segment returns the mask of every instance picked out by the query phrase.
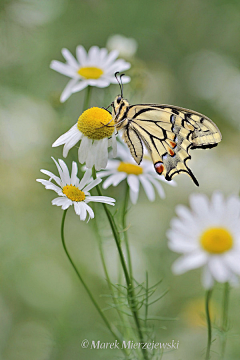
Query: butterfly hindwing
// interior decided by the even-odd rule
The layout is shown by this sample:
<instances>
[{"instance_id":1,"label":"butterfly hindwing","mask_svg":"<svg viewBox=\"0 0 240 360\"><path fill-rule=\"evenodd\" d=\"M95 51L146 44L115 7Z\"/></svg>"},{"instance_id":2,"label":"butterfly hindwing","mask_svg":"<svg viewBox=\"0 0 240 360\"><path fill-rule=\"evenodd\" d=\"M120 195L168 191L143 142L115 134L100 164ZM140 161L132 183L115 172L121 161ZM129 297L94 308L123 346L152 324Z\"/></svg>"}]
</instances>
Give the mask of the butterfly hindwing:
<instances>
[{"instance_id":1,"label":"butterfly hindwing","mask_svg":"<svg viewBox=\"0 0 240 360\"><path fill-rule=\"evenodd\" d=\"M135 131L143 141L147 148L150 154L156 170L159 174L163 174L167 180L171 180L175 175L181 172L186 172L193 180L197 184L198 184L190 169L187 166L187 162L191 157L189 153L192 144L189 138L194 130L189 124L189 128L182 127L182 120L179 116L175 115L167 122L163 121L159 115L160 111L158 111L158 116L157 121L152 119L152 114L151 111L149 113L145 112L145 119L137 117L130 122L129 127ZM167 124L167 126L162 127L162 123ZM166 113L165 116L166 121Z\"/></svg>"},{"instance_id":2,"label":"butterfly hindwing","mask_svg":"<svg viewBox=\"0 0 240 360\"><path fill-rule=\"evenodd\" d=\"M130 128L127 129L127 130L123 132L123 139L128 146L130 150L132 156L139 166L140 162L141 163L143 155L143 148L142 143L137 132Z\"/></svg>"}]
</instances>

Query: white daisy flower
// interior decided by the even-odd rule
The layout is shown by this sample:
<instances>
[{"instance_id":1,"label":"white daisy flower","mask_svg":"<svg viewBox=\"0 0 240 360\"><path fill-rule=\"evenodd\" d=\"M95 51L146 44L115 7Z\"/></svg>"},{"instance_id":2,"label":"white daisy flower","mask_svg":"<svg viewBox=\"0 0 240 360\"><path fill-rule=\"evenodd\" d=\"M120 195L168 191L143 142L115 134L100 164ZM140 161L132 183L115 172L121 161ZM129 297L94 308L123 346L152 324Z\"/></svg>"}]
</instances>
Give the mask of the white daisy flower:
<instances>
[{"instance_id":1,"label":"white daisy flower","mask_svg":"<svg viewBox=\"0 0 240 360\"><path fill-rule=\"evenodd\" d=\"M172 219L171 228L167 233L169 241L169 248L173 251L184 254L173 265L172 269L175 274L181 274L192 269L203 267L202 282L205 288L210 289L213 285L215 280L221 283L228 282L233 283L237 282L236 274L240 276L240 200L237 196L231 195L225 201L223 195L219 192L215 192L212 196L211 202L204 194L196 194L190 196L190 203L192 211L185 207L180 205L176 207L176 211L179 218Z\"/></svg>"},{"instance_id":2,"label":"white daisy flower","mask_svg":"<svg viewBox=\"0 0 240 360\"><path fill-rule=\"evenodd\" d=\"M111 185L116 186L122 181L126 179L130 189L130 198L132 203L135 204L137 203L140 188L140 184L142 185L149 200L154 202L155 198L155 194L154 187L161 198L165 198L165 194L162 186L160 182L168 183L173 186L177 184L173 181L166 181L164 177L157 175L150 160L144 159L142 160L141 165L137 165L134 161L132 157L128 148L122 143L118 142L118 152L117 156L121 159L119 160L109 160L105 171L98 172L96 176L103 177L109 176L103 183L103 188L106 189Z\"/></svg>"},{"instance_id":3,"label":"white daisy flower","mask_svg":"<svg viewBox=\"0 0 240 360\"><path fill-rule=\"evenodd\" d=\"M116 84L115 72L127 70L132 66L127 62L121 59L116 60L118 56L118 51L114 50L109 53L106 48L100 48L96 46L91 47L88 54L82 45L81 45L76 48L76 54L77 60L66 48L62 49L62 54L66 61L66 63L54 60L50 63L50 68L58 72L71 78L61 95L60 101L63 102L69 98L71 94L82 90L88 86L88 85L103 88L109 86L111 83ZM131 79L126 76L122 80L123 83L128 83Z\"/></svg>"},{"instance_id":4,"label":"white daisy flower","mask_svg":"<svg viewBox=\"0 0 240 360\"><path fill-rule=\"evenodd\" d=\"M37 179L37 181L43 184L46 189L50 189L55 191L58 195L58 197L52 200L52 204L59 206L64 210L68 209L72 204L74 207L75 213L80 216L80 220L85 220L88 212L90 219L94 218L94 212L88 204L90 202L97 202L104 203L110 205L114 205L115 199L109 197L103 196L91 196L89 192L91 189L101 182L101 179L93 180L91 176L91 170L86 171L83 177L80 181L77 175L78 170L76 162L72 162L72 171L70 176L67 166L64 161L59 159L59 163L53 158L52 158L56 165L59 173L59 177L55 175L49 171L45 170L41 170L42 173L49 176L49 180ZM55 183L51 182L54 181Z\"/></svg>"},{"instance_id":5,"label":"white daisy flower","mask_svg":"<svg viewBox=\"0 0 240 360\"><path fill-rule=\"evenodd\" d=\"M114 122L110 113L106 110L101 108L93 107L83 112L78 121L71 129L57 139L52 145L54 147L64 145L63 152L63 157L67 157L69 150L81 140L80 146L78 152L79 163L83 164L86 163L86 167L89 168L95 167L97 171L106 167L108 159L108 147L112 147L113 151L113 155L115 158L117 151L117 143L114 130ZM107 124L109 126L102 126Z\"/></svg>"},{"instance_id":6,"label":"white daisy flower","mask_svg":"<svg viewBox=\"0 0 240 360\"><path fill-rule=\"evenodd\" d=\"M135 54L137 50L138 45L136 40L133 38L128 38L122 35L118 34L117 34L109 37L107 41L107 47L110 51L113 50L118 50L120 55L120 56L127 57L133 57Z\"/></svg>"}]
</instances>

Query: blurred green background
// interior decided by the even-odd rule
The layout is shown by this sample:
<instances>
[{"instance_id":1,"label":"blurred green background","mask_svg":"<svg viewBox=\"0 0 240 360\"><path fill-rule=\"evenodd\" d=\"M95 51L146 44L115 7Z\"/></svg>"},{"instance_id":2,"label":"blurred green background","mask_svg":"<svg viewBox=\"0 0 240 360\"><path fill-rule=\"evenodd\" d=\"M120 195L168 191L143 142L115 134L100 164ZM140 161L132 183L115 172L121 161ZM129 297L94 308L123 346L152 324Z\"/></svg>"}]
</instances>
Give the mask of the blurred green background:
<instances>
[{"instance_id":1,"label":"blurred green background","mask_svg":"<svg viewBox=\"0 0 240 360\"><path fill-rule=\"evenodd\" d=\"M202 192L210 195L217 188L226 194L239 193L240 163L239 159L240 145L240 2L231 0L132 1L90 0L0 0L0 73L1 169L2 183L1 187L0 314L0 360L41 360L112 359L121 357L120 352L81 349L82 339L108 341L112 340L69 264L63 251L60 236L61 209L50 205L55 193L46 190L34 180L40 177L40 168L57 172L49 156L62 157L62 148L51 148L52 143L75 123L82 110L84 91L73 95L64 104L60 104L59 97L68 79L50 69L49 65L52 59L63 61L60 50L65 47L75 54L76 45L105 47L110 35L119 34L134 38L138 44L138 50L131 62L133 67L127 72L132 78L132 82L124 87L124 95L132 104L141 102L168 103L196 110L212 118L222 132L223 140L218 147L208 151L194 151L190 166L201 184L198 189L184 173L175 178L178 186L174 188L165 185L166 199L149 203L143 192L137 205L131 208L128 219L134 271L137 281L144 281L146 269L149 273L150 285L163 278L157 294L170 287L170 292L150 309L152 315L178 317L178 322L155 322L156 341L181 341L178 350L164 354L163 360L188 360L204 358L207 331L202 317L204 294L200 281L200 271L196 270L177 277L172 274L170 268L177 255L169 251L165 234L177 204L188 204L188 196L193 192ZM102 306L107 305L100 295L108 292L100 260L97 240L92 225L84 223L69 209L66 225L66 240L75 261ZM240 293L238 287L230 292L230 329L226 360L238 360L240 352L239 339L240 315L239 307ZM110 230L105 231L104 248L113 282L117 282L116 267L116 251ZM118 86L112 85L107 90L94 89L91 105L107 106L119 92ZM217 322L221 310L222 286L218 285L213 293L213 312ZM212 359L220 359L218 340L213 345ZM119 189L110 188L105 194L118 198L123 186ZM67 160L69 165L76 154L76 149L72 149ZM101 227L108 229L105 217L101 216ZM115 321L114 311L106 314ZM100 204L95 213L103 212ZM117 209L122 207L119 199Z\"/></svg>"}]
</instances>

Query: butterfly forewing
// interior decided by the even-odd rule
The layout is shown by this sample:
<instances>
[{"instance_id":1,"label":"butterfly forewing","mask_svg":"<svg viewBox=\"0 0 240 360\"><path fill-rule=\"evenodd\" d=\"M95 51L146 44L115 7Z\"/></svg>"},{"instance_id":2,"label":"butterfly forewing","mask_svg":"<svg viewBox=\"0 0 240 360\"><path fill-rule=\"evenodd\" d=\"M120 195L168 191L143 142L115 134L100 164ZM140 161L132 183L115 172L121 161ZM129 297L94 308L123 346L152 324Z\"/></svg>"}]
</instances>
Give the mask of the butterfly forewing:
<instances>
[{"instance_id":1,"label":"butterfly forewing","mask_svg":"<svg viewBox=\"0 0 240 360\"><path fill-rule=\"evenodd\" d=\"M215 146L221 141L222 137L220 132L218 128L213 121L204 115L194 111L187 109L179 107L167 105L159 105L162 109L172 115L173 113L179 116L193 126L194 130L191 139L192 145L191 149L200 148L210 148ZM185 127L187 126L185 123Z\"/></svg>"}]
</instances>

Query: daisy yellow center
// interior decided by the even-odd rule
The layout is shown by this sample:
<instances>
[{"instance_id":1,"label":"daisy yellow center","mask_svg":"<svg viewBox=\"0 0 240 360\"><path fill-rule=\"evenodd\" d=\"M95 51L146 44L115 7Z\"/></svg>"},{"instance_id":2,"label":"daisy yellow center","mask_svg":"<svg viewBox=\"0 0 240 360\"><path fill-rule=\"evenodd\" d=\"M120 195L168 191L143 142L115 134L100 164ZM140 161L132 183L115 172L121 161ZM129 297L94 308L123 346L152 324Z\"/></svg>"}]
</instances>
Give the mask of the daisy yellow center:
<instances>
[{"instance_id":1,"label":"daisy yellow center","mask_svg":"<svg viewBox=\"0 0 240 360\"><path fill-rule=\"evenodd\" d=\"M103 72L103 70L99 68L95 67L82 67L77 71L79 75L87 79L98 79L102 76Z\"/></svg>"},{"instance_id":2,"label":"daisy yellow center","mask_svg":"<svg viewBox=\"0 0 240 360\"><path fill-rule=\"evenodd\" d=\"M128 174L130 174L139 175L143 173L143 170L141 166L132 164L130 163L121 162L118 167L117 170L120 172L124 172Z\"/></svg>"},{"instance_id":3,"label":"daisy yellow center","mask_svg":"<svg viewBox=\"0 0 240 360\"><path fill-rule=\"evenodd\" d=\"M114 130L114 122L111 115L107 110L96 107L92 107L82 113L78 120L77 126L80 131L86 136L91 139L95 140L99 140L111 136Z\"/></svg>"},{"instance_id":4,"label":"daisy yellow center","mask_svg":"<svg viewBox=\"0 0 240 360\"><path fill-rule=\"evenodd\" d=\"M71 185L67 185L62 188L62 192L71 200L77 202L84 201L85 197L85 193L76 187L77 186Z\"/></svg>"},{"instance_id":5,"label":"daisy yellow center","mask_svg":"<svg viewBox=\"0 0 240 360\"><path fill-rule=\"evenodd\" d=\"M204 249L210 253L217 254L223 253L227 251L232 248L233 244L233 238L229 231L224 228L220 227L218 228L210 228L203 233L200 238L201 244Z\"/></svg>"}]
</instances>

